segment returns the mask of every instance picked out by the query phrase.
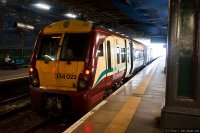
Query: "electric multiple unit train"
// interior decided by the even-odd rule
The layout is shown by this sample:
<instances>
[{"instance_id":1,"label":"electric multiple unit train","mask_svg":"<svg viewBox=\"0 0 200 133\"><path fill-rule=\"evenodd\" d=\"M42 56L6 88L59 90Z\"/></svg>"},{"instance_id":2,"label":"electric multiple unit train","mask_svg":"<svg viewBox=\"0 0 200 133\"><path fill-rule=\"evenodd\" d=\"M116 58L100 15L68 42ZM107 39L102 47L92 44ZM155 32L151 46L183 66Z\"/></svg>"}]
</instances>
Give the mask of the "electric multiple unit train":
<instances>
[{"instance_id":1,"label":"electric multiple unit train","mask_svg":"<svg viewBox=\"0 0 200 133\"><path fill-rule=\"evenodd\" d=\"M64 20L52 24L43 29L40 33L35 44L32 56L30 70L29 68L31 97L32 108L37 112L59 113L68 112L79 113L83 112L103 99L109 90L115 89L124 80L132 76L135 71L152 61L151 53L151 49L149 49L141 43L127 38L100 27L94 25L86 21L72 20Z\"/></svg>"}]
</instances>

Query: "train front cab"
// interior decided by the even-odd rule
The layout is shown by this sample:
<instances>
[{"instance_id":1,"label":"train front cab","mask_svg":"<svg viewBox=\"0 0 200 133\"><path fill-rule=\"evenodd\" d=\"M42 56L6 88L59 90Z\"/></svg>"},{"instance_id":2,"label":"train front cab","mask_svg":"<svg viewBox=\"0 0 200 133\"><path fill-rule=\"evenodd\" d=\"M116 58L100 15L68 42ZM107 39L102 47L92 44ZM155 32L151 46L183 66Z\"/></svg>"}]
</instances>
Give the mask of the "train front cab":
<instances>
[{"instance_id":1,"label":"train front cab","mask_svg":"<svg viewBox=\"0 0 200 133\"><path fill-rule=\"evenodd\" d=\"M61 21L53 24L45 28L40 34L36 43L34 51L32 57L31 62L31 66L29 72L30 76L30 80L31 98L32 107L37 113L48 112L60 113L64 110L69 112L74 111L78 111L85 108L88 101L87 89L88 85L87 80L89 80L91 70L87 66L85 62L88 51L89 43L90 38L91 40L91 34L92 24L81 21L77 21Z\"/></svg>"}]
</instances>

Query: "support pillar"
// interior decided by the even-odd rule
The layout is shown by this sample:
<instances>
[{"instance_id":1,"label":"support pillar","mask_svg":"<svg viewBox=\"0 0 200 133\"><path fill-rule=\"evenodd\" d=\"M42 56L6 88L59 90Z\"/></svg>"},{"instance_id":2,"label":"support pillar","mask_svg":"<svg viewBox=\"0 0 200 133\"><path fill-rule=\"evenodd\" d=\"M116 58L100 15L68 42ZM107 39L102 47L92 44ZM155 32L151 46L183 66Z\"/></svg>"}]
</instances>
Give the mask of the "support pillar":
<instances>
[{"instance_id":1,"label":"support pillar","mask_svg":"<svg viewBox=\"0 0 200 133\"><path fill-rule=\"evenodd\" d=\"M199 42L200 36L199 32L200 28L200 0L169 0L169 10L168 45L167 70L167 79L166 94L165 105L162 111L162 123L165 128L200 128L200 53Z\"/></svg>"}]
</instances>

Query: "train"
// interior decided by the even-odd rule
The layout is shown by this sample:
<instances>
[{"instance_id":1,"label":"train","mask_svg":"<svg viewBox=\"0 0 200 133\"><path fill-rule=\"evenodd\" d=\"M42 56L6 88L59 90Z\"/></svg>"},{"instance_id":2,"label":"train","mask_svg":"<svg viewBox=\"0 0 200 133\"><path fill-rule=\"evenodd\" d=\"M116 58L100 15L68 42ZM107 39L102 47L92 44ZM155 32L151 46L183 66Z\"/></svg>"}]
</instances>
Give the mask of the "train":
<instances>
[{"instance_id":1,"label":"train","mask_svg":"<svg viewBox=\"0 0 200 133\"><path fill-rule=\"evenodd\" d=\"M151 55L152 50L143 44L137 41L121 35L86 21L76 20L63 20L54 23L46 27L42 30L40 32L35 43L32 55L29 71L31 101L32 107L34 111L40 114L54 114L58 115L68 113L79 114L86 111L93 106L105 98L110 91L110 90L114 90L120 86L123 82L133 76L134 73L142 67L153 61L153 57Z\"/></svg>"}]
</instances>

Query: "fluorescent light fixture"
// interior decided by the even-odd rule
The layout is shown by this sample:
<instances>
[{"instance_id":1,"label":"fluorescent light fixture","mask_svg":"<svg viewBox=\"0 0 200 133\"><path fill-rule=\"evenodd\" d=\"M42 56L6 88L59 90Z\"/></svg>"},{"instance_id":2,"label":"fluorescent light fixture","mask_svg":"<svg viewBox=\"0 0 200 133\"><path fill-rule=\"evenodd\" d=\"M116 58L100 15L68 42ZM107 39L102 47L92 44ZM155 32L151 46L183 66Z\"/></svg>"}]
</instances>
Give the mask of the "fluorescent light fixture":
<instances>
[{"instance_id":1,"label":"fluorescent light fixture","mask_svg":"<svg viewBox=\"0 0 200 133\"><path fill-rule=\"evenodd\" d=\"M38 3L34 5L36 6L36 7L41 9L48 10L50 9L50 6L46 4L42 3Z\"/></svg>"},{"instance_id":2,"label":"fluorescent light fixture","mask_svg":"<svg viewBox=\"0 0 200 133\"><path fill-rule=\"evenodd\" d=\"M1 1L4 5L7 1L5 0L1 0Z\"/></svg>"},{"instance_id":3,"label":"fluorescent light fixture","mask_svg":"<svg viewBox=\"0 0 200 133\"><path fill-rule=\"evenodd\" d=\"M61 37L59 36L54 36L51 38L55 39L59 39Z\"/></svg>"},{"instance_id":4,"label":"fluorescent light fixture","mask_svg":"<svg viewBox=\"0 0 200 133\"><path fill-rule=\"evenodd\" d=\"M110 31L112 31L112 29L107 29Z\"/></svg>"},{"instance_id":5,"label":"fluorescent light fixture","mask_svg":"<svg viewBox=\"0 0 200 133\"><path fill-rule=\"evenodd\" d=\"M76 15L71 13L68 13L64 15L71 18L76 18L77 16Z\"/></svg>"},{"instance_id":6,"label":"fluorescent light fixture","mask_svg":"<svg viewBox=\"0 0 200 133\"><path fill-rule=\"evenodd\" d=\"M34 30L34 26L22 23L16 22L14 22L13 26L19 28L25 29Z\"/></svg>"},{"instance_id":7,"label":"fluorescent light fixture","mask_svg":"<svg viewBox=\"0 0 200 133\"><path fill-rule=\"evenodd\" d=\"M92 21L87 21L90 23L95 23Z\"/></svg>"},{"instance_id":8,"label":"fluorescent light fixture","mask_svg":"<svg viewBox=\"0 0 200 133\"><path fill-rule=\"evenodd\" d=\"M27 29L34 30L34 26L28 25L26 25L26 27Z\"/></svg>"}]
</instances>

